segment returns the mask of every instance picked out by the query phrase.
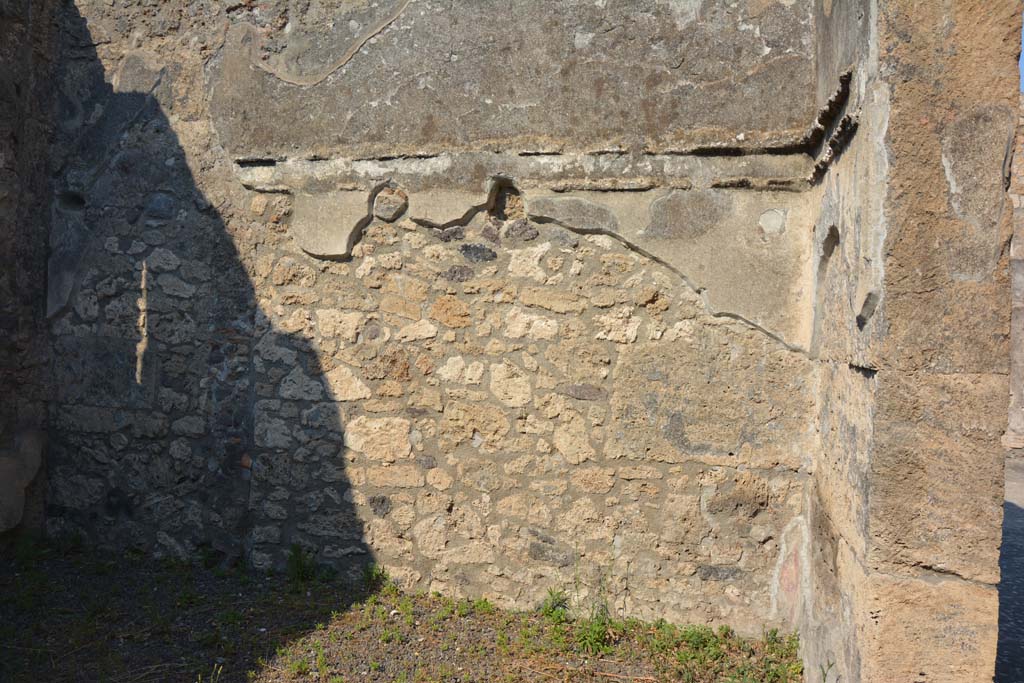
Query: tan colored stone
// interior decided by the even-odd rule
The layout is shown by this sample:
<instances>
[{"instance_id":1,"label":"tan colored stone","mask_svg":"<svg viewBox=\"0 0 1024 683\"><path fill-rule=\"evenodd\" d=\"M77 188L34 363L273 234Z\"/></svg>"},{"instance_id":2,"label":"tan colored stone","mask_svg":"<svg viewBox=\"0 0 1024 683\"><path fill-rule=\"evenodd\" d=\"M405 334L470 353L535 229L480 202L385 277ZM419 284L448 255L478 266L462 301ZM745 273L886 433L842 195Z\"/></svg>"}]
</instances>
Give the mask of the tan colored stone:
<instances>
[{"instance_id":1,"label":"tan colored stone","mask_svg":"<svg viewBox=\"0 0 1024 683\"><path fill-rule=\"evenodd\" d=\"M438 330L437 327L425 319L412 324L405 326L398 331L395 337L397 341L404 342L420 341L436 338Z\"/></svg>"},{"instance_id":2,"label":"tan colored stone","mask_svg":"<svg viewBox=\"0 0 1024 683\"><path fill-rule=\"evenodd\" d=\"M609 492L615 484L615 471L613 468L591 467L575 469L571 475L571 483L577 488L586 493L595 494L604 494Z\"/></svg>"},{"instance_id":3,"label":"tan colored stone","mask_svg":"<svg viewBox=\"0 0 1024 683\"><path fill-rule=\"evenodd\" d=\"M428 484L440 491L448 490L452 485L453 481L452 477L442 470L436 468L428 471L426 475L426 480Z\"/></svg>"},{"instance_id":4,"label":"tan colored stone","mask_svg":"<svg viewBox=\"0 0 1024 683\"><path fill-rule=\"evenodd\" d=\"M507 361L501 364L491 364L490 369L490 388L495 397L504 404L510 407L520 407L528 405L532 399L532 391L529 377L519 368Z\"/></svg>"},{"instance_id":5,"label":"tan colored stone","mask_svg":"<svg viewBox=\"0 0 1024 683\"><path fill-rule=\"evenodd\" d=\"M321 335L327 338L333 338L337 337L347 342L355 342L359 332L365 320L365 314L358 312L346 312L329 309L320 309L316 311L317 325Z\"/></svg>"},{"instance_id":6,"label":"tan colored stone","mask_svg":"<svg viewBox=\"0 0 1024 683\"><path fill-rule=\"evenodd\" d=\"M328 392L336 401L347 402L370 398L372 393L369 387L347 366L339 366L324 374L324 381L328 388Z\"/></svg>"},{"instance_id":7,"label":"tan colored stone","mask_svg":"<svg viewBox=\"0 0 1024 683\"><path fill-rule=\"evenodd\" d=\"M508 434L510 427L509 421L503 411L491 405L455 401L446 405L440 427L440 436L454 446L480 437L481 444L492 449L498 447L503 437Z\"/></svg>"},{"instance_id":8,"label":"tan colored stone","mask_svg":"<svg viewBox=\"0 0 1024 683\"><path fill-rule=\"evenodd\" d=\"M511 250L508 270L509 276L527 278L542 281L546 278L546 274L540 263L545 254L551 249L551 243L544 243L533 247L517 250Z\"/></svg>"},{"instance_id":9,"label":"tan colored stone","mask_svg":"<svg viewBox=\"0 0 1024 683\"><path fill-rule=\"evenodd\" d=\"M386 417L382 418L371 418L360 416L345 425L346 444L353 450L364 454L372 460L391 462L408 457L412 453L409 438L411 424L407 419Z\"/></svg>"},{"instance_id":10,"label":"tan colored stone","mask_svg":"<svg viewBox=\"0 0 1024 683\"><path fill-rule=\"evenodd\" d=\"M641 322L639 318L634 318L630 308L620 308L607 315L597 316L596 320L600 326L595 338L609 340L621 344L633 343L637 340L638 332Z\"/></svg>"},{"instance_id":11,"label":"tan colored stone","mask_svg":"<svg viewBox=\"0 0 1024 683\"><path fill-rule=\"evenodd\" d=\"M393 465L380 467L371 467L367 469L367 483L372 486L383 487L410 488L419 488L425 484L423 472L415 465Z\"/></svg>"},{"instance_id":12,"label":"tan colored stone","mask_svg":"<svg viewBox=\"0 0 1024 683\"><path fill-rule=\"evenodd\" d=\"M407 319L418 320L421 318L421 308L420 304L405 297L390 295L384 295L380 301L380 310L387 313L391 313Z\"/></svg>"},{"instance_id":13,"label":"tan colored stone","mask_svg":"<svg viewBox=\"0 0 1024 683\"><path fill-rule=\"evenodd\" d=\"M589 441L586 425L581 417L575 416L571 420L556 427L554 432L553 443L556 449L572 464L578 464L595 456L595 452Z\"/></svg>"},{"instance_id":14,"label":"tan colored stone","mask_svg":"<svg viewBox=\"0 0 1024 683\"><path fill-rule=\"evenodd\" d=\"M430 310L430 317L444 325L451 328L461 328L469 326L470 322L470 312L468 306L460 300L452 296L443 296L436 301L432 306Z\"/></svg>"},{"instance_id":15,"label":"tan colored stone","mask_svg":"<svg viewBox=\"0 0 1024 683\"><path fill-rule=\"evenodd\" d=\"M520 339L525 337L534 340L553 340L558 334L558 325L556 321L527 313L518 307L513 307L506 318L504 334L511 339Z\"/></svg>"},{"instance_id":16,"label":"tan colored stone","mask_svg":"<svg viewBox=\"0 0 1024 683\"><path fill-rule=\"evenodd\" d=\"M587 307L587 302L576 295L560 290L552 288L545 288L531 287L524 288L520 295L520 299L525 306L542 308L557 313L582 313Z\"/></svg>"}]
</instances>

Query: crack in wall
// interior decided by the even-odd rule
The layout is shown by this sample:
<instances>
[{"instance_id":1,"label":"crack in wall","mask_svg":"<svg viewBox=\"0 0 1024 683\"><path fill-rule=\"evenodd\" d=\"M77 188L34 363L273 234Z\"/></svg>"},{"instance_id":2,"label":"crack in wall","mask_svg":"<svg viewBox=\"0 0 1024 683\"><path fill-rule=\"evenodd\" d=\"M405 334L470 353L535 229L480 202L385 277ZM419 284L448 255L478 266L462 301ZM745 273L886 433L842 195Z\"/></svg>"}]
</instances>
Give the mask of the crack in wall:
<instances>
[{"instance_id":1,"label":"crack in wall","mask_svg":"<svg viewBox=\"0 0 1024 683\"><path fill-rule=\"evenodd\" d=\"M616 240L629 250L640 255L672 272L699 298L706 313L712 317L734 320L767 337L787 350L813 360L807 350L786 341L783 337L754 321L739 314L715 309L709 299L706 287L700 287L688 276L675 266L619 234L612 231L594 228L584 228L571 225L553 218L531 215L531 219L540 224L553 224L577 234L588 235L603 235Z\"/></svg>"},{"instance_id":2,"label":"crack in wall","mask_svg":"<svg viewBox=\"0 0 1024 683\"><path fill-rule=\"evenodd\" d=\"M298 77L290 75L256 58L255 51L256 39L256 28L250 25L247 29L254 48L250 56L252 64L267 73L284 82L294 85L306 87L314 86L324 81L351 61L368 42L386 29L400 17L411 4L412 0L402 0L391 13L376 23L356 40L354 44L338 59L332 63L324 70L314 76L304 77Z\"/></svg>"}]
</instances>

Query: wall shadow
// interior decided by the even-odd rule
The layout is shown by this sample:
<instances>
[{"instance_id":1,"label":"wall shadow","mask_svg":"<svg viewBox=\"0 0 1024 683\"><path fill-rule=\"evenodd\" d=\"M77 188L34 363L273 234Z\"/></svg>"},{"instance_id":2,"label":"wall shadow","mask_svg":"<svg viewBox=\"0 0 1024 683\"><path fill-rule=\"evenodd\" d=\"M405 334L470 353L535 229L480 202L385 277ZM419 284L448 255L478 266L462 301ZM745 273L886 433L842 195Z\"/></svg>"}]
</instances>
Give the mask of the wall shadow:
<instances>
[{"instance_id":1,"label":"wall shadow","mask_svg":"<svg viewBox=\"0 0 1024 683\"><path fill-rule=\"evenodd\" d=\"M258 303L251 276L239 253L237 233L268 228L250 216L223 215L198 188L184 150L164 110L175 101L173 65L151 66L143 56L127 54L113 74L105 74L86 21L72 3L62 3L58 13L60 54L54 77L58 98L51 163L53 188L48 301L52 329L54 390L50 414L48 531L52 536L81 535L93 541L179 559L202 557L222 568L246 562L262 569L283 569L293 544L354 578L373 560L352 501L344 460L343 426L323 376L318 353L303 336L276 329Z\"/></svg>"},{"instance_id":2,"label":"wall shadow","mask_svg":"<svg viewBox=\"0 0 1024 683\"><path fill-rule=\"evenodd\" d=\"M1018 683L1024 680L1024 509L1007 500L1004 504L1003 532L1000 559L1001 580L999 586L999 632L995 682L1000 683Z\"/></svg>"}]
</instances>

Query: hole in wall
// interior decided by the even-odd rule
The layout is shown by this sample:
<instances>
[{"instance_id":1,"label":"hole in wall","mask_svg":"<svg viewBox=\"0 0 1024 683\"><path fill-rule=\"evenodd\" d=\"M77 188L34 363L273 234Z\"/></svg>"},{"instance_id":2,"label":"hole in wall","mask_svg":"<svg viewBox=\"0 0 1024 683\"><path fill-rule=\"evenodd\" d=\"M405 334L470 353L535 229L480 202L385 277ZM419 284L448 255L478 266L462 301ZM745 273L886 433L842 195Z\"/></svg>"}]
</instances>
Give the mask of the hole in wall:
<instances>
[{"instance_id":1,"label":"hole in wall","mask_svg":"<svg viewBox=\"0 0 1024 683\"><path fill-rule=\"evenodd\" d=\"M494 197L488 212L490 216L501 221L506 221L526 218L525 203L521 193L511 180L505 179L495 179Z\"/></svg>"},{"instance_id":2,"label":"hole in wall","mask_svg":"<svg viewBox=\"0 0 1024 683\"><path fill-rule=\"evenodd\" d=\"M58 207L64 211L71 211L75 212L84 211L87 205L85 197L80 193L73 191L67 190L58 193L57 198Z\"/></svg>"},{"instance_id":3,"label":"hole in wall","mask_svg":"<svg viewBox=\"0 0 1024 683\"><path fill-rule=\"evenodd\" d=\"M251 158L249 159L239 159L235 161L239 168L272 168L277 166L277 159L263 158Z\"/></svg>"},{"instance_id":4,"label":"hole in wall","mask_svg":"<svg viewBox=\"0 0 1024 683\"><path fill-rule=\"evenodd\" d=\"M825 238L822 243L821 252L816 273L815 285L816 289L814 311L814 318L811 349L813 357L818 357L821 343L821 328L824 311L823 307L825 295L824 286L831 260L840 242L840 234L837 226L833 225L829 227Z\"/></svg>"},{"instance_id":5,"label":"hole in wall","mask_svg":"<svg viewBox=\"0 0 1024 683\"><path fill-rule=\"evenodd\" d=\"M879 302L879 297L877 293L873 291L867 294L863 302L859 313L856 318L856 322L858 329L862 331L873 316Z\"/></svg>"}]
</instances>

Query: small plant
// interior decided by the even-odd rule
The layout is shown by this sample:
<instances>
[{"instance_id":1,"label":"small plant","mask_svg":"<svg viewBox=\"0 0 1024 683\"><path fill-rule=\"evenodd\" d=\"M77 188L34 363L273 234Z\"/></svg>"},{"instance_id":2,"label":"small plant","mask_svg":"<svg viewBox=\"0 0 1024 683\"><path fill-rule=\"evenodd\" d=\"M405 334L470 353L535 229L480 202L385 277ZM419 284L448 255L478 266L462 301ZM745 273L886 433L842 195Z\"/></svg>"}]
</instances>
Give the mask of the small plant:
<instances>
[{"instance_id":1,"label":"small plant","mask_svg":"<svg viewBox=\"0 0 1024 683\"><path fill-rule=\"evenodd\" d=\"M313 580L316 576L316 566L312 555L308 553L298 544L293 544L290 549L286 565L286 574L289 582L296 585L305 584Z\"/></svg>"},{"instance_id":2,"label":"small plant","mask_svg":"<svg viewBox=\"0 0 1024 683\"><path fill-rule=\"evenodd\" d=\"M499 653L506 656L510 653L510 639L508 635L505 631L502 631L497 634L496 646Z\"/></svg>"},{"instance_id":3,"label":"small plant","mask_svg":"<svg viewBox=\"0 0 1024 683\"><path fill-rule=\"evenodd\" d=\"M494 613L495 609L494 605L486 598L481 598L473 601L472 607L475 612L481 614L490 614Z\"/></svg>"},{"instance_id":4,"label":"small plant","mask_svg":"<svg viewBox=\"0 0 1024 683\"><path fill-rule=\"evenodd\" d=\"M569 619L569 598L565 592L554 588L549 588L547 595L539 608L540 614L552 623L557 624L566 623Z\"/></svg>"},{"instance_id":5,"label":"small plant","mask_svg":"<svg viewBox=\"0 0 1024 683\"><path fill-rule=\"evenodd\" d=\"M414 607L411 598L407 597L403 597L398 604L398 609L402 616L405 624L410 627L415 624L414 611Z\"/></svg>"},{"instance_id":6,"label":"small plant","mask_svg":"<svg viewBox=\"0 0 1024 683\"><path fill-rule=\"evenodd\" d=\"M389 582L389 578L384 566L373 563L367 566L364 571L364 583L367 591L374 592L386 586Z\"/></svg>"},{"instance_id":7,"label":"small plant","mask_svg":"<svg viewBox=\"0 0 1024 683\"><path fill-rule=\"evenodd\" d=\"M316 668L321 677L325 677L327 673L327 659L323 644L320 642L314 642L313 647L313 651L315 655L316 663Z\"/></svg>"},{"instance_id":8,"label":"small plant","mask_svg":"<svg viewBox=\"0 0 1024 683\"><path fill-rule=\"evenodd\" d=\"M223 665L215 664L211 670L210 676L207 678L203 677L202 673L197 675L196 683L218 683L221 681L221 677L223 673Z\"/></svg>"},{"instance_id":9,"label":"small plant","mask_svg":"<svg viewBox=\"0 0 1024 683\"><path fill-rule=\"evenodd\" d=\"M310 666L307 660L303 658L299 658L290 662L288 666L288 671L294 675L308 675L310 671Z\"/></svg>"},{"instance_id":10,"label":"small plant","mask_svg":"<svg viewBox=\"0 0 1024 683\"><path fill-rule=\"evenodd\" d=\"M579 620L576 624L575 635L578 649L584 653L592 655L608 654L614 641L613 623L606 603L600 602L595 604L587 618Z\"/></svg>"}]
</instances>

